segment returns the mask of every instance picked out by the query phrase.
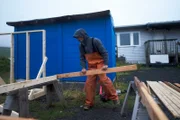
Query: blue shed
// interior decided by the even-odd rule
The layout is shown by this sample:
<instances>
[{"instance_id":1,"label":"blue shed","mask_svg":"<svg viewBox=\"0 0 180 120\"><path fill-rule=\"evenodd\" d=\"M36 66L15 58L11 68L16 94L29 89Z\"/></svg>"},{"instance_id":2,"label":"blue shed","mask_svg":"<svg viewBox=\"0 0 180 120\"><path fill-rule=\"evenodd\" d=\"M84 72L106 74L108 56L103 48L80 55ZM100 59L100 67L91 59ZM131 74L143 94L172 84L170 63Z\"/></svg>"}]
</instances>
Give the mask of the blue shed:
<instances>
[{"instance_id":1,"label":"blue shed","mask_svg":"<svg viewBox=\"0 0 180 120\"><path fill-rule=\"evenodd\" d=\"M46 55L48 58L46 65L46 76L49 76L57 74L73 72L80 71L81 69L79 56L79 45L78 41L73 38L73 34L77 28L84 28L91 37L95 37L100 39L109 53L109 67L114 67L116 62L115 61L115 35L113 23L111 15L109 10L103 11L93 13L73 15L70 15L58 17L43 19L30 20L26 21L11 22L7 22L8 25L15 27L15 31L37 30L42 29L46 30ZM25 34L19 34L14 36L14 45L15 52L14 56L15 60L14 67L14 75L15 79L26 79L26 38ZM30 36L30 79L34 79L37 75L40 67L42 63L42 33L32 33ZM75 77L73 78L63 79L67 81L83 82L86 80L85 77ZM113 80L115 77L115 73L107 74Z\"/></svg>"}]
</instances>

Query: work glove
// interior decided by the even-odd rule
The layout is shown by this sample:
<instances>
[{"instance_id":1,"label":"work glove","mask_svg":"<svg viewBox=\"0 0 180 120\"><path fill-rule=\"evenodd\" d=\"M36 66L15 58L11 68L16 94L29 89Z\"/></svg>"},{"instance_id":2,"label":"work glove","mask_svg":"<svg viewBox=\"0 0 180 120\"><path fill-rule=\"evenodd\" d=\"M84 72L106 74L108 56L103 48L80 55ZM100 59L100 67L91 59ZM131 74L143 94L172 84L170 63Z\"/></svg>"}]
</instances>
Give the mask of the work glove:
<instances>
[{"instance_id":1,"label":"work glove","mask_svg":"<svg viewBox=\"0 0 180 120\"><path fill-rule=\"evenodd\" d=\"M84 67L81 71L82 74L86 74L86 69Z\"/></svg>"},{"instance_id":2,"label":"work glove","mask_svg":"<svg viewBox=\"0 0 180 120\"><path fill-rule=\"evenodd\" d=\"M107 64L106 66L105 64L102 68L102 70L106 71L108 68Z\"/></svg>"}]
</instances>

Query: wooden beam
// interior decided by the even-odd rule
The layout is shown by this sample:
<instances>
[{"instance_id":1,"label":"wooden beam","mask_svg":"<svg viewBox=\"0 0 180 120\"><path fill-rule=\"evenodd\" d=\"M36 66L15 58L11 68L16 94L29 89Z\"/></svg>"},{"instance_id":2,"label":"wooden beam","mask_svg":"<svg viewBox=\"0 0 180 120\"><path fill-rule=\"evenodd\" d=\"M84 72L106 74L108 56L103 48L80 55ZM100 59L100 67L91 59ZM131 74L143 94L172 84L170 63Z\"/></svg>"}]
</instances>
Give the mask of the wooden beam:
<instances>
[{"instance_id":1,"label":"wooden beam","mask_svg":"<svg viewBox=\"0 0 180 120\"><path fill-rule=\"evenodd\" d=\"M147 88L143 82L139 82L141 81L136 77L134 77L135 84L137 85L137 88L140 93L141 93L140 95L143 100L145 106L151 119L152 120L168 120L167 116L165 114L154 100L150 94L148 93Z\"/></svg>"},{"instance_id":2,"label":"wooden beam","mask_svg":"<svg viewBox=\"0 0 180 120\"><path fill-rule=\"evenodd\" d=\"M92 75L108 73L117 72L123 72L128 71L137 70L137 65L127 65L129 66L125 66L119 67L109 68L105 71L104 71L100 69L93 70L89 70L85 73L87 74L83 74L80 72L76 72L61 74L56 75L48 77L37 79L25 81L9 84L4 85L0 86L0 94L4 93L9 92L20 89L21 88L31 87L37 85L44 84L48 82L52 82L57 80L59 78L63 78L74 77L83 76Z\"/></svg>"},{"instance_id":3,"label":"wooden beam","mask_svg":"<svg viewBox=\"0 0 180 120\"><path fill-rule=\"evenodd\" d=\"M81 72L75 72L62 74L58 74L57 77L58 78L65 78L74 77L83 76L94 75L108 73L117 72L121 72L130 71L137 70L137 65L129 65L127 66L123 66L119 67L109 68L105 71L101 70L103 69L88 70L87 69L86 74L82 74Z\"/></svg>"},{"instance_id":4,"label":"wooden beam","mask_svg":"<svg viewBox=\"0 0 180 120\"><path fill-rule=\"evenodd\" d=\"M165 81L164 83L177 91L180 92L180 88L177 87L169 82Z\"/></svg>"},{"instance_id":5,"label":"wooden beam","mask_svg":"<svg viewBox=\"0 0 180 120\"><path fill-rule=\"evenodd\" d=\"M48 77L37 79L31 80L19 82L10 84L2 85L0 87L0 94L9 92L17 90L22 88L26 88L31 87L37 85L43 84L49 82L56 81L57 80L57 76L55 75L53 76Z\"/></svg>"},{"instance_id":6,"label":"wooden beam","mask_svg":"<svg viewBox=\"0 0 180 120\"><path fill-rule=\"evenodd\" d=\"M32 118L25 118L13 117L4 116L0 116L0 120L36 120Z\"/></svg>"},{"instance_id":7,"label":"wooden beam","mask_svg":"<svg viewBox=\"0 0 180 120\"><path fill-rule=\"evenodd\" d=\"M180 84L179 83L175 83L173 84L180 88Z\"/></svg>"}]
</instances>

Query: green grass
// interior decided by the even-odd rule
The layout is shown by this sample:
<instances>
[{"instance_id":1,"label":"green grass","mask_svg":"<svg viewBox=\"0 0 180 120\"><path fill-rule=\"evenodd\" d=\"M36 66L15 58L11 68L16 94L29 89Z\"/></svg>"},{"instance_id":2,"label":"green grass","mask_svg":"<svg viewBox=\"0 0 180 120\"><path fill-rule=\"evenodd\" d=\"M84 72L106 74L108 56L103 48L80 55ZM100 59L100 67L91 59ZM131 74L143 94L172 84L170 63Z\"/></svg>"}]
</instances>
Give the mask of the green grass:
<instances>
[{"instance_id":1,"label":"green grass","mask_svg":"<svg viewBox=\"0 0 180 120\"><path fill-rule=\"evenodd\" d=\"M10 66L10 60L8 58L4 57L0 57L0 75L5 82L8 83L9 83L9 78L10 74L9 76Z\"/></svg>"},{"instance_id":2,"label":"green grass","mask_svg":"<svg viewBox=\"0 0 180 120\"><path fill-rule=\"evenodd\" d=\"M5 57L10 58L10 48L8 47L0 47L0 56L3 57L1 56Z\"/></svg>"},{"instance_id":3,"label":"green grass","mask_svg":"<svg viewBox=\"0 0 180 120\"><path fill-rule=\"evenodd\" d=\"M74 107L80 107L83 103L85 99L85 93L79 90L66 90L64 91L63 92L64 98L66 102L64 103L60 102L56 102L49 108L48 109L46 103L43 103L39 101L35 100L30 102L30 112L31 112L33 116L31 116L40 120L56 120L58 118L69 117L74 115L76 113L72 110L70 110Z\"/></svg>"},{"instance_id":4,"label":"green grass","mask_svg":"<svg viewBox=\"0 0 180 120\"><path fill-rule=\"evenodd\" d=\"M61 102L57 102L52 105L51 107L47 107L45 103L44 104L39 102L40 101L31 101L30 106L30 111L32 115L33 118L37 118L39 120L56 120L58 118L67 117L65 116L70 116L74 115L74 112L73 111L69 111L67 110L69 106L68 104L68 107L63 105L62 104Z\"/></svg>"}]
</instances>

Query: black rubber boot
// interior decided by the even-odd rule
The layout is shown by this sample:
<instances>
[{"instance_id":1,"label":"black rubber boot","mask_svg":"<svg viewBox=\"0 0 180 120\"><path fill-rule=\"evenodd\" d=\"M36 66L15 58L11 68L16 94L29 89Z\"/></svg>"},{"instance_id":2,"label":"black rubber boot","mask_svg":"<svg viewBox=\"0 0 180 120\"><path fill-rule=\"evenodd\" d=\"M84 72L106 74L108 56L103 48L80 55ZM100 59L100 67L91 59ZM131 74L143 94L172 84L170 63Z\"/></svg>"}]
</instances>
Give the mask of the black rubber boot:
<instances>
[{"instance_id":1,"label":"black rubber boot","mask_svg":"<svg viewBox=\"0 0 180 120\"><path fill-rule=\"evenodd\" d=\"M3 109L2 115L9 116L11 115L12 111L13 110Z\"/></svg>"}]
</instances>

